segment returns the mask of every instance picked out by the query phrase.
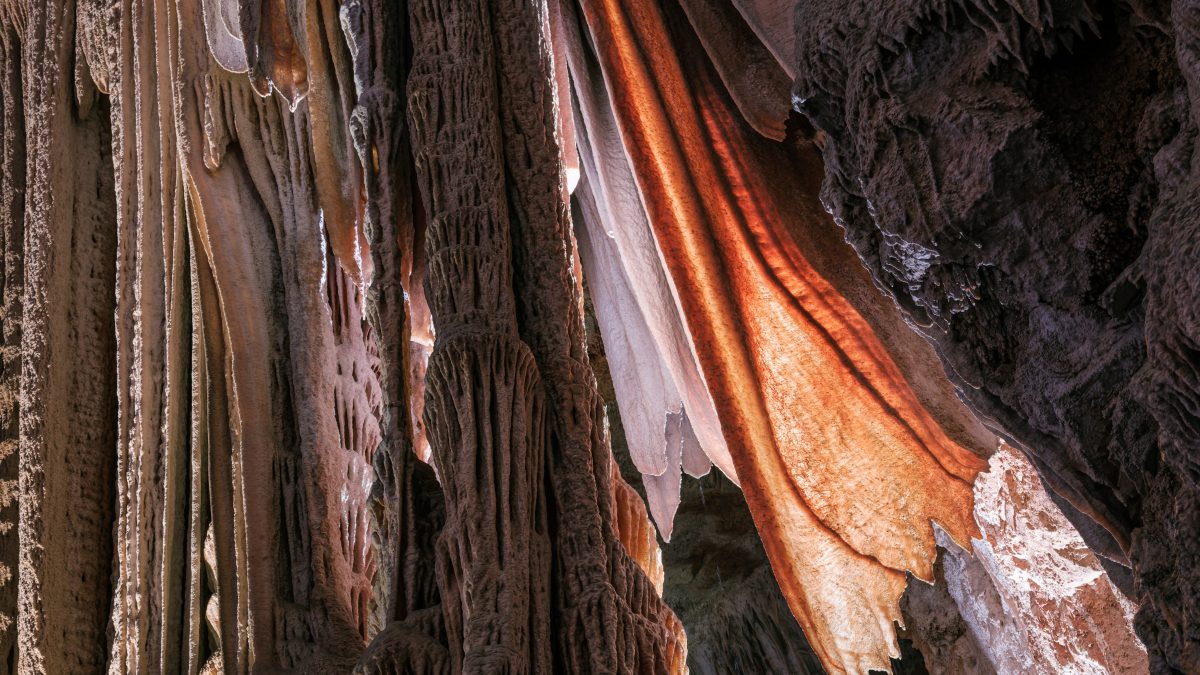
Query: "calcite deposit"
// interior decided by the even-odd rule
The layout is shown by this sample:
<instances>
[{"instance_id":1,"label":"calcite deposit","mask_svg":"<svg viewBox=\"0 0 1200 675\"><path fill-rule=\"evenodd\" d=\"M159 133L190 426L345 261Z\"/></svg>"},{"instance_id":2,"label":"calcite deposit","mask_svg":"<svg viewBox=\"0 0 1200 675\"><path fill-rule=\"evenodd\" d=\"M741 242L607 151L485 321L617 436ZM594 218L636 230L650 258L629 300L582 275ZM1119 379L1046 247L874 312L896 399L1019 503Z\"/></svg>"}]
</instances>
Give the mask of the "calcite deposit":
<instances>
[{"instance_id":1,"label":"calcite deposit","mask_svg":"<svg viewBox=\"0 0 1200 675\"><path fill-rule=\"evenodd\" d=\"M1188 673L1200 670L1196 550L1200 400L1196 97L1200 9L1188 0L961 4L938 0L0 0L0 674L423 673Z\"/></svg>"},{"instance_id":2,"label":"calcite deposit","mask_svg":"<svg viewBox=\"0 0 1200 675\"><path fill-rule=\"evenodd\" d=\"M1194 2L860 2L801 2L794 7L795 101L822 137L826 172L822 196L877 283L935 345L949 375L980 418L1024 450L1096 554L1133 573L1129 590L1139 606L1137 624L1156 672L1200 671L1200 624L1195 534L1200 527L1195 459L1198 447L1196 347L1200 329L1197 313L1196 105L1198 11Z\"/></svg>"},{"instance_id":3,"label":"calcite deposit","mask_svg":"<svg viewBox=\"0 0 1200 675\"><path fill-rule=\"evenodd\" d=\"M700 351L701 369L718 410L740 479L784 592L818 652L829 663L848 669L882 668L899 652L889 624L900 617L897 608L906 569L930 578L935 551L930 521L937 520L964 542L975 532L970 516L970 484L983 462L946 435L920 402L866 320L808 262L799 243L785 229L779 206L795 204L773 194L763 178L768 157L804 168L802 160L766 143L732 115L711 73L695 67L686 79L681 63L702 63L702 51L683 61L668 50L639 53L636 43L670 44L666 12L640 3L584 2L584 9L618 124L632 171L638 177L642 203L678 293L679 306L695 343L715 347ZM668 447L669 468L678 476L680 455ZM832 628L842 621L862 628L852 632ZM659 95L673 101L670 113L658 105ZM589 146L586 156L605 158ZM644 377L646 366L631 367Z\"/></svg>"},{"instance_id":4,"label":"calcite deposit","mask_svg":"<svg viewBox=\"0 0 1200 675\"><path fill-rule=\"evenodd\" d=\"M1099 561L1044 490L1031 464L1017 451L1006 445L991 458L989 470L977 479L975 515L983 537L972 542L973 558L943 537L941 542L955 562L947 564L948 587L978 641L998 672L1113 673L1147 672L1146 651L1131 630L1133 607L1109 578ZM986 579L995 592L971 586ZM981 567L986 576L966 571L968 567ZM998 606L986 599L998 598Z\"/></svg>"}]
</instances>

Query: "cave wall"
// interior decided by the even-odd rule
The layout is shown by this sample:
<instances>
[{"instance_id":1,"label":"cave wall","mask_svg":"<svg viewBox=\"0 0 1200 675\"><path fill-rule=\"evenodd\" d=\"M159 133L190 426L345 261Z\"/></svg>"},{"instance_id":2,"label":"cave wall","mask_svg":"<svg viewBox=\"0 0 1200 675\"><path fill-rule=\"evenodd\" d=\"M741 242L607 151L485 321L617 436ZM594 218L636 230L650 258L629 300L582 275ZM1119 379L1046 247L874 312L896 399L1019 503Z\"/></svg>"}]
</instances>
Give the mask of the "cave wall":
<instances>
[{"instance_id":1,"label":"cave wall","mask_svg":"<svg viewBox=\"0 0 1200 675\"><path fill-rule=\"evenodd\" d=\"M580 295L555 118L557 110L545 3L223 2L0 2L2 205L0 440L0 672L451 672L498 667L554 673L608 662L623 670L681 671L685 656L683 629L662 600L657 541L640 498L612 474L607 433L584 347Z\"/></svg>"},{"instance_id":2,"label":"cave wall","mask_svg":"<svg viewBox=\"0 0 1200 675\"><path fill-rule=\"evenodd\" d=\"M1196 8L1193 3L965 3L913 2L802 3L795 8L796 104L818 130L827 172L821 197L883 291L894 297L912 324L930 339L965 398L984 421L1024 449L1096 552L1133 571L1139 631L1151 652L1154 671L1192 672L1200 667L1197 655L1195 533L1197 529L1195 350L1200 329L1196 314L1195 95Z\"/></svg>"},{"instance_id":3,"label":"cave wall","mask_svg":"<svg viewBox=\"0 0 1200 675\"><path fill-rule=\"evenodd\" d=\"M1200 669L1195 611L1197 381L1196 50L1200 10L1185 2L998 4L737 1L273 0L0 1L0 672L417 672L695 672L1024 669L1189 672ZM585 342L583 274L611 352L612 390L600 393ZM607 417L620 409L635 470L614 464ZM994 454L999 433L1029 456L1040 477L1007 450ZM1129 628L1133 599L1149 662Z\"/></svg>"}]
</instances>

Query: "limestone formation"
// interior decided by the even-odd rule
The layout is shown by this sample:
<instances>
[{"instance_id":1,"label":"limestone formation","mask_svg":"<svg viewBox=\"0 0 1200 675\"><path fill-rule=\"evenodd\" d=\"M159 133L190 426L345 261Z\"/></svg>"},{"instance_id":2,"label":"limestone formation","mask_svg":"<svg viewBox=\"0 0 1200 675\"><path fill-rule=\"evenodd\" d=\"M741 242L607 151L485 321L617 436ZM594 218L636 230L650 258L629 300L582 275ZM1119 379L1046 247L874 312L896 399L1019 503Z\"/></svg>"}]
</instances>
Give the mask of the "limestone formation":
<instances>
[{"instance_id":1,"label":"limestone formation","mask_svg":"<svg viewBox=\"0 0 1200 675\"><path fill-rule=\"evenodd\" d=\"M1139 635L1146 639L1155 672L1194 672L1200 668L1195 537L1199 521L1195 463L1197 447L1195 347L1200 328L1196 313L1196 63L1197 8L1193 2L863 2L801 2L794 7L795 102L820 133L826 170L823 199L879 285L936 346L947 372L979 417L1026 452L1095 553L1132 572Z\"/></svg>"},{"instance_id":2,"label":"limestone formation","mask_svg":"<svg viewBox=\"0 0 1200 675\"><path fill-rule=\"evenodd\" d=\"M1196 557L1200 335L1195 154L1199 9L1190 0L961 3L903 0L0 0L0 674L449 673L1192 672L1200 668Z\"/></svg>"},{"instance_id":3,"label":"limestone formation","mask_svg":"<svg viewBox=\"0 0 1200 675\"><path fill-rule=\"evenodd\" d=\"M949 573L949 589L976 638L998 672L1117 673L1147 672L1146 650L1132 633L1132 606L1112 582L1098 560L1043 489L1030 463L1014 449L1006 446L992 457L989 469L976 483L976 515L983 537L972 542L973 559L942 538L955 570ZM967 585L987 580L995 591ZM964 567L981 567L985 575L967 572ZM995 605L981 601L991 596L1000 601Z\"/></svg>"}]
</instances>

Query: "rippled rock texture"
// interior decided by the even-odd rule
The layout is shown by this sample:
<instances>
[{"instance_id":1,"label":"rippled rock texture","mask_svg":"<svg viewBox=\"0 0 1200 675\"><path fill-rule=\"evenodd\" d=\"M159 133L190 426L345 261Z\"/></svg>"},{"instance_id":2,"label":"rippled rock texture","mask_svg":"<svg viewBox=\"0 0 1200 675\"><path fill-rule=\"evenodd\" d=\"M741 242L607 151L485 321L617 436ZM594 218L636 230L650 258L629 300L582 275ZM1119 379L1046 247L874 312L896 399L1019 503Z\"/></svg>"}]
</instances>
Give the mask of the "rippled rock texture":
<instances>
[{"instance_id":1,"label":"rippled rock texture","mask_svg":"<svg viewBox=\"0 0 1200 675\"><path fill-rule=\"evenodd\" d=\"M945 672L1197 671L1195 597L1197 384L1194 52L1200 11L1188 4L993 3L727 0L0 0L0 673L506 673Z\"/></svg>"}]
</instances>

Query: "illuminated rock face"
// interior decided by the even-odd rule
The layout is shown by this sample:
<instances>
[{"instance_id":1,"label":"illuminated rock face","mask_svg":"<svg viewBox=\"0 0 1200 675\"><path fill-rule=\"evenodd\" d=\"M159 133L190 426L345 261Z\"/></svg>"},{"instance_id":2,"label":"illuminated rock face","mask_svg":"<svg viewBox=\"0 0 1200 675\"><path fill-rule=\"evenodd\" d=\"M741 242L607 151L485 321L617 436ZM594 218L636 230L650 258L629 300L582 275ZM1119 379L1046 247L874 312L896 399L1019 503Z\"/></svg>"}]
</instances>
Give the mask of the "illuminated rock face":
<instances>
[{"instance_id":1,"label":"illuminated rock face","mask_svg":"<svg viewBox=\"0 0 1200 675\"><path fill-rule=\"evenodd\" d=\"M1131 630L1134 608L1112 582L1098 560L1043 489L1033 468L1019 452L1007 445L992 457L989 470L976 480L976 515L983 537L972 542L973 558L942 535L938 540L946 549L945 573L949 589L979 645L998 673L1044 672L1067 673L1143 673L1149 670L1145 649Z\"/></svg>"},{"instance_id":2,"label":"illuminated rock face","mask_svg":"<svg viewBox=\"0 0 1200 675\"><path fill-rule=\"evenodd\" d=\"M181 0L0 0L0 673L224 673L684 672L688 660L684 627L661 595L672 588L657 535L693 556L692 579L707 579L692 666L701 671L862 672L899 656L895 625L902 620L933 670L1142 672L1149 662L1131 632L1120 567L1132 561L1152 665L1190 670L1195 663L1190 540L1195 328L1188 162L1194 120L1186 111L1192 15L1179 6L1169 19L1141 6L1050 21L1021 6L990 31L969 8L943 23L946 41L925 44L938 66L905 74L921 102L951 101L947 109L908 111L922 133L959 129L933 151L875 88L878 73L926 61L892 58L912 35L852 30L877 22L920 30L931 14L912 3L842 8L765 0ZM742 490L755 524L713 537L725 552L761 536L761 551L728 563L729 585L691 537L702 523L680 486L714 467ZM618 473L583 331L585 282L607 346L613 393L647 500ZM1163 75L1099 116L1046 103L1074 76L1108 85L1102 70L1120 81ZM1095 70L1053 59L1065 29L1115 25ZM1015 203L1059 224L1091 208L1087 228L1018 238L1000 210ZM1026 152L996 169L1003 179L1041 159L1053 204L1028 206L1031 183L990 182L977 164ZM1039 67L1016 94L968 67L1004 51ZM999 432L1021 442L1062 498L1052 504L1036 474L1007 449L994 455ZM1164 264L1125 272L1119 248L1142 241ZM1081 150L1063 158L1043 149L1040 132ZM954 208L981 204L990 237ZM1100 123L1105 164L1080 143ZM1102 220L1128 206L1132 235ZM1146 187L1125 201L1109 199L1111 185ZM883 35L863 64L853 45ZM1107 133L1141 118L1128 143ZM847 246L821 200L822 194L859 253ZM792 79L808 121L792 112ZM917 620L953 606L947 623ZM1088 178L1073 194L1061 176ZM1057 508L1081 525L1090 550ZM958 398L988 414L985 427Z\"/></svg>"},{"instance_id":3,"label":"illuminated rock face","mask_svg":"<svg viewBox=\"0 0 1200 675\"><path fill-rule=\"evenodd\" d=\"M885 668L899 652L892 629L907 570L930 579L935 551L931 521L939 521L965 543L972 534L970 483L984 462L950 438L928 412L863 314L812 267L786 220L828 222L813 202L802 203L808 213L788 213L797 203L767 181L768 167L805 168L804 160L749 130L730 108L713 73L703 67L704 52L640 51L636 44L688 44L669 32L665 14L651 5L585 1L583 8L597 54L589 56L579 41L572 67L596 87L599 72L608 89L608 102L597 101L597 91L578 91L584 113L578 128L582 151L584 219L601 218L600 226L586 225L594 263L620 264L619 254L604 257L605 211L585 208L590 198L614 213L613 201L640 200L677 294L677 306L690 333L737 472L784 593L825 665L833 671ZM612 117L640 193L631 195L620 178L622 154L612 149ZM959 430L973 428L964 410L946 406L948 421L962 420ZM979 441L962 432L959 437L984 451L987 433L979 430ZM680 458L667 448L668 470L678 475ZM630 286L646 284L645 274L634 272ZM642 461L643 472L663 473ZM656 479L647 482L653 503ZM629 367L644 378L647 368ZM617 251L625 234L615 235Z\"/></svg>"},{"instance_id":4,"label":"illuminated rock face","mask_svg":"<svg viewBox=\"0 0 1200 675\"><path fill-rule=\"evenodd\" d=\"M1133 632L1134 607L1112 581L1099 560L1044 490L1034 468L1019 452L1006 444L991 458L989 470L977 478L975 515L983 537L972 541L969 553L938 531L940 553L934 585L911 581L901 604L906 629L901 634L915 641L929 673L1148 673L1147 651Z\"/></svg>"}]
</instances>

